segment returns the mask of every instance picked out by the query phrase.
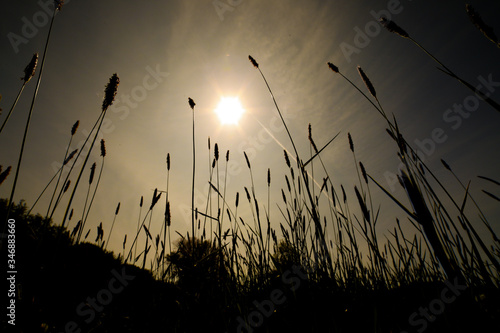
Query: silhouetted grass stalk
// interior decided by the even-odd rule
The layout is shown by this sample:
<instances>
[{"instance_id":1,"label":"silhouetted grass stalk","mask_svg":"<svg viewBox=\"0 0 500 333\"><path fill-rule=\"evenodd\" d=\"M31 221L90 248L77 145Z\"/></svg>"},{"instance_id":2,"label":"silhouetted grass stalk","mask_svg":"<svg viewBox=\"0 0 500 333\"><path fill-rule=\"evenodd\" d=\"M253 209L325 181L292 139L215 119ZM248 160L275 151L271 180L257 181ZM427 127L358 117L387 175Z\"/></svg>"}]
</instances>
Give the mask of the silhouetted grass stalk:
<instances>
[{"instance_id":1,"label":"silhouetted grass stalk","mask_svg":"<svg viewBox=\"0 0 500 333\"><path fill-rule=\"evenodd\" d=\"M500 105L495 101L490 98L485 94L468 82L460 77L452 71L445 65L440 61L425 48L419 43L414 39L394 22L386 19L381 17L380 21L383 26L388 30L404 38L407 38L417 46L432 59L443 68L437 68L444 73L454 78L472 91L480 98L491 106L500 113Z\"/></svg>"},{"instance_id":2,"label":"silhouetted grass stalk","mask_svg":"<svg viewBox=\"0 0 500 333\"><path fill-rule=\"evenodd\" d=\"M72 126L70 139L68 144L67 147L63 161L63 167L60 169L58 179L57 181L47 209L46 217L50 216L49 215L52 204L55 194L56 194L59 183L62 176L64 165L65 165L70 161L68 160L67 159L67 155L72 142L73 137L77 130L79 125L79 121L76 121L74 125ZM76 153L76 150L73 152ZM72 154L70 156L74 154L72 152Z\"/></svg>"},{"instance_id":3,"label":"silhouetted grass stalk","mask_svg":"<svg viewBox=\"0 0 500 333\"><path fill-rule=\"evenodd\" d=\"M109 243L110 238L112 233L115 222L120 209L120 203L118 203L113 220L110 230L108 234L108 236L105 249Z\"/></svg>"},{"instance_id":4,"label":"silhouetted grass stalk","mask_svg":"<svg viewBox=\"0 0 500 333\"><path fill-rule=\"evenodd\" d=\"M147 218L152 212L153 208L159 200L161 197L161 191L158 195L158 193L157 189L155 189L152 200L151 204L146 214L143 219L142 224L141 222L140 226L137 231L133 241L131 245L129 253L126 258L130 257L135 244L141 231L145 224ZM141 198L141 208L143 201L141 196ZM137 256L135 261L137 261Z\"/></svg>"},{"instance_id":5,"label":"silhouetted grass stalk","mask_svg":"<svg viewBox=\"0 0 500 333\"><path fill-rule=\"evenodd\" d=\"M192 127L193 131L192 132L193 156L192 167L193 165L192 178L192 183L191 208L192 232L191 236L193 239L193 248L194 246L194 239L195 233L194 235L195 223L195 212L194 197L195 175L195 120L194 106L196 105L192 98L188 98L188 103L190 107L192 110Z\"/></svg>"},{"instance_id":6,"label":"silhouetted grass stalk","mask_svg":"<svg viewBox=\"0 0 500 333\"><path fill-rule=\"evenodd\" d=\"M87 162L89 158L98 135L107 111L114 101L119 83L119 79L115 72L115 74L113 74L105 88L105 94L102 106L102 111L96 123L99 123L92 142L89 149L75 184L62 221L62 227L64 227L68 213L71 207L71 205L84 169ZM89 138L92 134L92 130L89 134Z\"/></svg>"},{"instance_id":7,"label":"silhouetted grass stalk","mask_svg":"<svg viewBox=\"0 0 500 333\"><path fill-rule=\"evenodd\" d=\"M316 204L311 194L308 183L308 177L302 165L302 161L301 161L293 139L275 99L274 95L267 81L258 64L253 57L249 56L250 62L257 68L263 79L270 93L281 120L284 126L286 131L294 150L295 154L297 158L297 164L300 169L309 201L311 205L310 209L310 213L313 219L315 226L316 231L316 235L321 243L322 254L322 259L326 259L327 268L332 274L333 270L333 266L329 254L324 236L324 234Z\"/></svg>"},{"instance_id":8,"label":"silhouetted grass stalk","mask_svg":"<svg viewBox=\"0 0 500 333\"><path fill-rule=\"evenodd\" d=\"M59 180L65 166L74 156L78 150L74 150L69 156L65 156L65 158L62 165L47 184L37 198L34 203L31 207L27 214L30 214L31 212L34 208L43 195L50 185L54 179L58 176L58 181L54 190L54 194L56 192L58 185ZM61 196L64 187L64 185L62 189L61 187ZM48 218L48 212L46 216L45 218ZM51 200L51 204L53 202L52 201L53 197Z\"/></svg>"},{"instance_id":9,"label":"silhouetted grass stalk","mask_svg":"<svg viewBox=\"0 0 500 333\"><path fill-rule=\"evenodd\" d=\"M20 152L13 183L12 189L9 200L8 208L6 216L6 222L9 217L10 209L11 209L19 175L25 145L30 124L30 122L41 81L42 76L49 43L54 21L57 12L62 7L58 6L55 6L52 16L50 25L45 45L37 81L30 108L21 146ZM33 71L27 74L30 78L34 75L34 71L36 66L33 66ZM34 56L33 58L35 62L37 57ZM24 80L26 81L26 75Z\"/></svg>"},{"instance_id":10,"label":"silhouetted grass stalk","mask_svg":"<svg viewBox=\"0 0 500 333\"><path fill-rule=\"evenodd\" d=\"M105 142L102 138L100 144L102 160L101 166L96 184L94 188L93 194L89 204L88 208L85 213L85 205L82 214L83 226L85 225L92 207L97 191L101 178L104 166L104 164L106 153ZM80 232L78 237L78 241L80 240L80 236L82 231L83 231L83 227ZM89 189L90 191L90 187L89 185Z\"/></svg>"},{"instance_id":11,"label":"silhouetted grass stalk","mask_svg":"<svg viewBox=\"0 0 500 333\"><path fill-rule=\"evenodd\" d=\"M90 193L92 183L94 178L96 166L96 165L95 161L90 168L89 183L82 212L82 217L80 221L83 221L82 226L78 234L77 242L78 244L83 228L84 230L85 223L84 218L85 220L85 214L87 207L88 200Z\"/></svg>"}]
</instances>

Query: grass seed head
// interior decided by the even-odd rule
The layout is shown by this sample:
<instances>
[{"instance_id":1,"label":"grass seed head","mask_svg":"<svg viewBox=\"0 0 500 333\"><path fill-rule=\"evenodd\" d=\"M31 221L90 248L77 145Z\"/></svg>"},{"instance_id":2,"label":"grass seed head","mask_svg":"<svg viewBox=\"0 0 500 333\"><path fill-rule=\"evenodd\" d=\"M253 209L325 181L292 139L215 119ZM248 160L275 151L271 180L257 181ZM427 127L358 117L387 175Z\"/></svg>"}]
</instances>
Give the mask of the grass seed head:
<instances>
[{"instance_id":1,"label":"grass seed head","mask_svg":"<svg viewBox=\"0 0 500 333\"><path fill-rule=\"evenodd\" d=\"M289 180L287 175L285 175L286 185L287 183L288 192L292 193L291 192L291 188Z\"/></svg>"},{"instance_id":2,"label":"grass seed head","mask_svg":"<svg viewBox=\"0 0 500 333\"><path fill-rule=\"evenodd\" d=\"M170 204L168 200L166 204L166 209L165 213L166 217L165 219L166 223L166 226L169 227L171 226L171 217Z\"/></svg>"},{"instance_id":3,"label":"grass seed head","mask_svg":"<svg viewBox=\"0 0 500 333\"><path fill-rule=\"evenodd\" d=\"M393 140L397 142L397 138L396 137L392 131L393 130L391 130L387 128L386 127L386 131Z\"/></svg>"},{"instance_id":4,"label":"grass seed head","mask_svg":"<svg viewBox=\"0 0 500 333\"><path fill-rule=\"evenodd\" d=\"M370 80L364 72L360 66L357 67L358 71L358 72L363 80L371 95L375 98L376 98L376 93L375 89Z\"/></svg>"},{"instance_id":5,"label":"grass seed head","mask_svg":"<svg viewBox=\"0 0 500 333\"><path fill-rule=\"evenodd\" d=\"M244 154L244 155L248 168L251 169L251 165L247 155L245 151Z\"/></svg>"},{"instance_id":6,"label":"grass seed head","mask_svg":"<svg viewBox=\"0 0 500 333\"><path fill-rule=\"evenodd\" d=\"M400 27L394 22L383 17L381 18L380 19L380 23L389 31L395 33L404 38L409 38L409 36L407 32Z\"/></svg>"},{"instance_id":7,"label":"grass seed head","mask_svg":"<svg viewBox=\"0 0 500 333\"><path fill-rule=\"evenodd\" d=\"M441 161L443 165L447 170L451 171L451 167L447 164L447 162L442 159L441 160Z\"/></svg>"},{"instance_id":8,"label":"grass seed head","mask_svg":"<svg viewBox=\"0 0 500 333\"><path fill-rule=\"evenodd\" d=\"M61 10L63 5L64 5L64 0L54 0L54 5L56 10L60 11Z\"/></svg>"},{"instance_id":9,"label":"grass seed head","mask_svg":"<svg viewBox=\"0 0 500 333\"><path fill-rule=\"evenodd\" d=\"M72 180L68 180L66 183L65 187L64 188L63 193L67 192L67 191L69 188L71 181Z\"/></svg>"},{"instance_id":10,"label":"grass seed head","mask_svg":"<svg viewBox=\"0 0 500 333\"><path fill-rule=\"evenodd\" d=\"M24 76L24 77L20 79L23 79L25 83L29 82L31 79L35 74L36 69L38 60L38 53L34 53L32 58L30 62L26 67L24 70L25 75Z\"/></svg>"},{"instance_id":11,"label":"grass seed head","mask_svg":"<svg viewBox=\"0 0 500 333\"><path fill-rule=\"evenodd\" d=\"M369 211L364 200L357 187L355 185L354 187L356 196L364 217L366 221L370 221L370 216Z\"/></svg>"},{"instance_id":12,"label":"grass seed head","mask_svg":"<svg viewBox=\"0 0 500 333\"><path fill-rule=\"evenodd\" d=\"M161 197L162 193L161 191L158 195L158 191L156 187L155 190L153 194L152 202L150 208L151 211L153 208L159 200Z\"/></svg>"},{"instance_id":13,"label":"grass seed head","mask_svg":"<svg viewBox=\"0 0 500 333\"><path fill-rule=\"evenodd\" d=\"M368 184L368 180L366 171L364 166L362 162L359 162L360 170L361 168L362 175L366 183Z\"/></svg>"},{"instance_id":14,"label":"grass seed head","mask_svg":"<svg viewBox=\"0 0 500 333\"><path fill-rule=\"evenodd\" d=\"M111 77L108 84L106 85L105 89L104 98L102 106L102 111L103 111L107 110L109 106L111 106L115 98L120 81L116 73L114 73Z\"/></svg>"},{"instance_id":15,"label":"grass seed head","mask_svg":"<svg viewBox=\"0 0 500 333\"><path fill-rule=\"evenodd\" d=\"M12 168L10 165L6 170L0 173L0 185L2 184L10 173ZM0 170L1 172L1 168L0 166Z\"/></svg>"},{"instance_id":16,"label":"grass seed head","mask_svg":"<svg viewBox=\"0 0 500 333\"><path fill-rule=\"evenodd\" d=\"M327 63L329 68L334 72L337 73L339 73L339 71L338 67L333 64L334 63L329 62Z\"/></svg>"},{"instance_id":17,"label":"grass seed head","mask_svg":"<svg viewBox=\"0 0 500 333\"><path fill-rule=\"evenodd\" d=\"M168 152L166 160L167 168L168 172L170 169L170 155Z\"/></svg>"},{"instance_id":18,"label":"grass seed head","mask_svg":"<svg viewBox=\"0 0 500 333\"><path fill-rule=\"evenodd\" d=\"M89 179L89 184L92 184L95 172L96 166L96 164L95 161L91 167L91 171Z\"/></svg>"},{"instance_id":19,"label":"grass seed head","mask_svg":"<svg viewBox=\"0 0 500 333\"><path fill-rule=\"evenodd\" d=\"M219 144L215 143L214 150L214 157L217 162L219 158L219 152L218 145Z\"/></svg>"},{"instance_id":20,"label":"grass seed head","mask_svg":"<svg viewBox=\"0 0 500 333\"><path fill-rule=\"evenodd\" d=\"M63 165L65 165L74 157L78 150L79 149L76 149L70 153L68 157L64 160Z\"/></svg>"},{"instance_id":21,"label":"grass seed head","mask_svg":"<svg viewBox=\"0 0 500 333\"><path fill-rule=\"evenodd\" d=\"M79 120L77 120L72 127L71 132L72 137L76 132L79 126Z\"/></svg>"},{"instance_id":22,"label":"grass seed head","mask_svg":"<svg viewBox=\"0 0 500 333\"><path fill-rule=\"evenodd\" d=\"M246 193L247 199L250 203L251 201L251 197L247 188L248 187L244 187Z\"/></svg>"},{"instance_id":23,"label":"grass seed head","mask_svg":"<svg viewBox=\"0 0 500 333\"><path fill-rule=\"evenodd\" d=\"M331 191L331 196L334 207L336 207L335 192L334 187L332 186L330 187Z\"/></svg>"},{"instance_id":24,"label":"grass seed head","mask_svg":"<svg viewBox=\"0 0 500 333\"><path fill-rule=\"evenodd\" d=\"M351 151L354 152L354 147L352 138L350 134L351 133L348 133L348 137L349 145Z\"/></svg>"},{"instance_id":25,"label":"grass seed head","mask_svg":"<svg viewBox=\"0 0 500 333\"><path fill-rule=\"evenodd\" d=\"M101 154L100 156L104 157L106 156L106 152L105 141L102 139L101 138L100 144Z\"/></svg>"},{"instance_id":26,"label":"grass seed head","mask_svg":"<svg viewBox=\"0 0 500 333\"><path fill-rule=\"evenodd\" d=\"M312 137L312 128L310 123L309 122L308 129L308 138L315 152L318 153L318 149Z\"/></svg>"},{"instance_id":27,"label":"grass seed head","mask_svg":"<svg viewBox=\"0 0 500 333\"><path fill-rule=\"evenodd\" d=\"M284 155L285 161L288 167L290 168L291 166L289 158L287 153L285 149L284 151Z\"/></svg>"},{"instance_id":28,"label":"grass seed head","mask_svg":"<svg viewBox=\"0 0 500 333\"><path fill-rule=\"evenodd\" d=\"M188 99L188 103L191 109L194 110L194 108L196 104L193 99L189 97Z\"/></svg>"},{"instance_id":29,"label":"grass seed head","mask_svg":"<svg viewBox=\"0 0 500 333\"><path fill-rule=\"evenodd\" d=\"M470 4L466 4L466 11L469 17L469 18L476 28L480 30L488 39L494 43L499 47L500 47L500 42L497 37L492 28L486 24L484 22L480 16L474 9Z\"/></svg>"},{"instance_id":30,"label":"grass seed head","mask_svg":"<svg viewBox=\"0 0 500 333\"><path fill-rule=\"evenodd\" d=\"M253 57L249 55L248 57L250 61L254 66L254 67L259 68L259 65Z\"/></svg>"}]
</instances>

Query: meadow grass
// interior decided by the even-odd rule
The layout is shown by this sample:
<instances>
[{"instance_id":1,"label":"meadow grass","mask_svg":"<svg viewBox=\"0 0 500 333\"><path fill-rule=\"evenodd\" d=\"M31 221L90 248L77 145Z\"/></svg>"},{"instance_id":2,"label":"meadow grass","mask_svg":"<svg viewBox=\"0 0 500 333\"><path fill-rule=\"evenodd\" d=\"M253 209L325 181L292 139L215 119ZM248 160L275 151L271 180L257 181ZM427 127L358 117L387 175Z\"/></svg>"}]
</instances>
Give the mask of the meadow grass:
<instances>
[{"instance_id":1,"label":"meadow grass","mask_svg":"<svg viewBox=\"0 0 500 333\"><path fill-rule=\"evenodd\" d=\"M170 153L166 159L166 191L154 191L149 208L143 217L142 211L144 199L141 195L136 232L128 243L126 234L117 260L124 265L138 265L163 286L175 286L180 292L174 295L178 317L172 320L175 331L189 331L197 327L184 312L198 314L207 311L203 318L219 329L234 330L240 317L248 324L246 315L255 310L255 300L262 299L269 290L284 288L284 278L299 268L306 272L303 289L289 295L293 301L271 315L263 329L294 320L296 315L292 306L307 313L309 307L319 311L308 323L310 330L340 332L349 328L350 313L368 316L370 330L377 332L404 329L404 311L398 312L403 317L394 323L387 319L386 310L395 306L373 296L398 300L393 291L412 289L411 296L425 290L428 296L436 292L435 286L454 279L467 287L468 305L492 322L500 309L490 301L497 296L500 283L500 241L469 189L457 176L444 160L442 165L453 175L464 191L462 200L458 202L405 138L394 115L385 110L369 77L361 67L356 68L365 88L358 86L330 61L327 65L334 74L361 94L385 121L397 155L402 165L398 178L411 208L395 196L370 174L369 169L357 156L353 137L348 133L346 140L351 152L358 183L352 184L355 200L347 196L343 185L335 187L322 157L323 150L338 138L338 133L319 150L313 138L311 124L308 129L309 156L300 156L273 92L258 62L250 55L249 61L259 72L269 92L293 148L292 164L288 151L284 150L285 188L281 189L282 202L276 203L279 213L271 211L271 169L267 170L267 198L258 198L252 166L246 152L244 156L250 182L241 192L248 203L251 221L239 216L240 191L234 199L227 197L226 176L222 183L219 178L219 167L227 174L230 152L221 160L218 143L212 147L208 137L208 189L206 206L196 208L194 198L196 149L195 144L195 102L189 97L188 104L192 111L193 164L191 210L191 233L180 235L172 250L170 203L169 199ZM101 113L80 150L68 153L78 122L73 127L61 168L41 193L40 198L54 179L58 177L45 218L35 218L21 205L14 207L20 219L28 221L26 227L41 232L36 248L44 246L44 238L57 240L57 246L51 245L53 251L71 246L83 246L90 230L82 237L87 219L101 179L106 154L105 143L101 141L101 165L97 183L93 185L96 163L92 165L82 216L70 234L66 228L72 216L72 202L109 106L113 103L119 83L118 75L114 74L106 87ZM385 195L406 215L407 220L414 228L414 234L404 233L401 220L396 218L384 240L379 239L380 210L377 206L375 192ZM50 220L70 185L70 174L88 142L89 148L71 194L60 227L55 227ZM472 87L433 56L392 21L381 21L388 30L412 41L440 64L442 71L468 87ZM106 252L120 207L119 202L111 225L99 225L94 243ZM153 212L164 193L165 209L158 235L151 234L156 222L153 218ZM330 302L335 321L313 305L309 293ZM472 21L494 43L495 38L468 6ZM479 235L476 221L485 225L494 242L487 243ZM73 164L52 206L64 168L72 158ZM36 65L36 60L27 67L25 80L12 111L25 85L33 75ZM478 212L479 222L465 212L471 203ZM6 219L9 215L16 181L10 198L6 204ZM483 95L485 101L498 110L497 103ZM9 173L5 170L0 176L0 185ZM137 251L139 240L144 240L144 249ZM448 314L452 320L458 320L459 315ZM18 170L23 152L24 142L21 148ZM320 207L321 198L329 204ZM494 184L499 185L495 180L482 177ZM30 124L28 119L23 142ZM366 308L360 303L369 300Z\"/></svg>"}]
</instances>

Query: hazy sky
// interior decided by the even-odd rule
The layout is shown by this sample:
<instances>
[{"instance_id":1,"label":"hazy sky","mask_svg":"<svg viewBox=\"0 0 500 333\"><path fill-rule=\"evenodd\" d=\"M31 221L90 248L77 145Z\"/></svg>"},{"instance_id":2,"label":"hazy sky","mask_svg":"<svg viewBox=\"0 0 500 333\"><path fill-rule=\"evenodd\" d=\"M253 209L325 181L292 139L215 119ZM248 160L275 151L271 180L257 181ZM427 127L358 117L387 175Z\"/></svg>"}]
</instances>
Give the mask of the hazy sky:
<instances>
[{"instance_id":1,"label":"hazy sky","mask_svg":"<svg viewBox=\"0 0 500 333\"><path fill-rule=\"evenodd\" d=\"M262 78L248 60L249 53L258 61L277 99L302 156L308 156L307 124L311 123L316 143L321 146L339 132L339 136L321 155L336 186L345 185L354 213L359 215L352 189L357 179L347 140L348 131L353 137L357 154L369 173L407 203L399 184L389 185L386 174L398 172L397 149L386 133L383 119L353 88L327 68L327 61L337 64L341 72L365 90L356 70L359 64L370 78L385 109L397 117L400 128L408 141L427 151L426 161L452 190L459 189L451 175L443 169L439 159L444 158L465 182L471 180L471 191L499 231L500 204L480 192L485 189L500 196L500 188L475 177L479 175L499 179L500 113L483 102L467 105L474 111L461 116L452 110L474 100L470 91L436 69L436 64L410 42L381 28L374 19L388 10L394 20L438 58L474 85L490 81L491 96L500 102L500 51L471 24L462 1L294 1L224 0L122 1L71 0L57 14L27 143L15 200L25 199L30 207L54 173L53 164L62 160L73 123L81 120L71 148L78 148L100 113L104 88L113 72L118 74L120 83L114 106L109 109L102 135L106 142L107 154L101 182L86 228L92 228L90 238L95 239L97 225L103 221L106 237L119 201L121 206L109 248L120 249L125 233L130 239L135 232L141 194L149 207L154 189L166 190L166 153L171 155L169 197L172 207L173 229L185 234L190 228L192 148L192 115L187 102L188 96L195 100L197 164L196 183L199 208L203 209L209 174L208 137L218 143L222 157L230 149L231 170L227 180L226 198L233 208L236 191L244 198L244 186L250 187L251 179L242 153L246 151L251 161L259 203L267 208L266 168L271 168L271 217L275 227L283 221L276 204L282 205L280 190L284 185L285 166L281 144L292 149ZM34 52L42 53L49 26L49 17L43 5L52 1L11 1L1 12L0 89L3 121L22 83L19 79ZM0 135L0 165L15 168L36 77L28 85L6 128ZM246 112L238 126L221 126L213 111L222 96L238 96ZM75 211L70 228L80 219L87 189L90 166L93 162L102 163L97 145L90 160L73 204ZM498 1L470 1L484 19L500 33ZM381 235L395 224L394 212L400 212L373 186L372 192L385 215L378 230ZM164 196L153 213L152 232L157 234L163 219ZM14 176L14 171L0 188L0 195L8 199ZM55 222L60 225L68 197L69 192L56 213ZM47 208L49 195L45 195L35 210L43 213ZM442 129L441 142L429 144L435 129ZM454 195L461 199L464 192L456 191ZM242 212L248 203L241 199ZM225 164L221 162L219 171L223 173ZM318 182L323 176L317 168Z\"/></svg>"}]
</instances>

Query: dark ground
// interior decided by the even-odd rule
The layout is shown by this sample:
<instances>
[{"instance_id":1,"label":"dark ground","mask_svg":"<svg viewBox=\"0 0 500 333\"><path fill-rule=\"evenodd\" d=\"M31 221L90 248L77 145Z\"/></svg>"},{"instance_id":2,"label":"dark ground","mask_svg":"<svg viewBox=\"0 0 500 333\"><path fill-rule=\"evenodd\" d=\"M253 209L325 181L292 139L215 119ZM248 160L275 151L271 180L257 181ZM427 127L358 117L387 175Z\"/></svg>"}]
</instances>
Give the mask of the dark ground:
<instances>
[{"instance_id":1,"label":"dark ground","mask_svg":"<svg viewBox=\"0 0 500 333\"><path fill-rule=\"evenodd\" d=\"M305 278L294 292L290 284L284 283L277 272L269 285L242 293L220 283L210 287L193 284L189 287L155 281L150 272L131 265L125 265L112 254L93 244L87 243L72 245L67 231L50 224L39 216L26 216L20 206L9 215L16 220L16 255L17 275L16 326L8 325L6 316L2 316L2 331L33 332L261 332L492 332L500 332L500 292L494 288L455 290L459 296L454 298L449 286L444 283L430 283L414 284L396 289L371 291L357 287L355 293L337 288L333 281L310 282ZM0 217L4 222L6 202L1 200ZM439 314L435 316L430 312L426 320L425 308L430 308ZM2 247L2 258L6 258L6 248ZM455 298L448 304L440 300L448 300ZM413 325L408 321L413 314ZM245 318L251 326L246 327Z\"/></svg>"}]
</instances>

